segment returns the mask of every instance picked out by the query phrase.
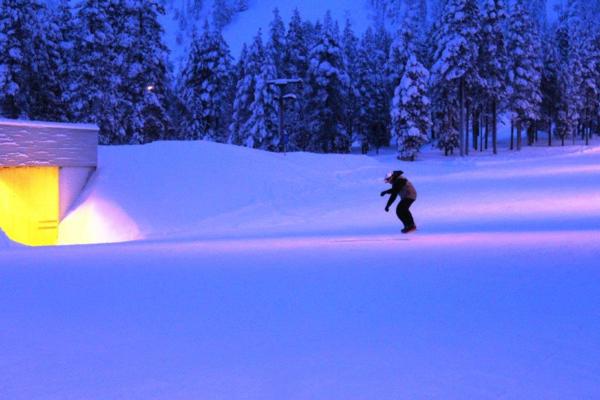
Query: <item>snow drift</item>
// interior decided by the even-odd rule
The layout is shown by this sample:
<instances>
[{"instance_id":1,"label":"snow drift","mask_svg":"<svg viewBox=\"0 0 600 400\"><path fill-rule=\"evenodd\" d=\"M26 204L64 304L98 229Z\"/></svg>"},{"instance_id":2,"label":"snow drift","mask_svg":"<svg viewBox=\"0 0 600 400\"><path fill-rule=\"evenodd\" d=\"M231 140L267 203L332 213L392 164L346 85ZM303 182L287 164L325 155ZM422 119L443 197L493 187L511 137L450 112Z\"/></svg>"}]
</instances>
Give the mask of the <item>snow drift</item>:
<instances>
[{"instance_id":1,"label":"snow drift","mask_svg":"<svg viewBox=\"0 0 600 400\"><path fill-rule=\"evenodd\" d=\"M78 205L60 226L60 243L93 243L180 237L202 237L206 238L294 233L344 226L344 221L335 221L345 210L354 209L358 197L363 201L376 195L381 176L386 169L375 160L366 157L347 155L322 155L299 153L284 155L207 142L162 142L144 146L128 147L100 147L99 170ZM357 218L350 218L345 222L355 223Z\"/></svg>"}]
</instances>

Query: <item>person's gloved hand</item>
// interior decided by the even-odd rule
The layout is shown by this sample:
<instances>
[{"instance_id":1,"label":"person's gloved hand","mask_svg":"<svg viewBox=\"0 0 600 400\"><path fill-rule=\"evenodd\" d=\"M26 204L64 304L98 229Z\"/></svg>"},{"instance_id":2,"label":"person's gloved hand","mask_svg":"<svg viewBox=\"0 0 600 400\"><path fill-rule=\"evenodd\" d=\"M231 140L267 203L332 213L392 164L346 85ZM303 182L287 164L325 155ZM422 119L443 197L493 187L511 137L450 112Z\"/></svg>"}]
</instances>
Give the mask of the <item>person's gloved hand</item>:
<instances>
[{"instance_id":1,"label":"person's gloved hand","mask_svg":"<svg viewBox=\"0 0 600 400\"><path fill-rule=\"evenodd\" d=\"M387 212L389 212L389 207L386 207L385 210Z\"/></svg>"},{"instance_id":2,"label":"person's gloved hand","mask_svg":"<svg viewBox=\"0 0 600 400\"><path fill-rule=\"evenodd\" d=\"M382 191L380 195L381 197L385 196L386 192L384 191L383 192Z\"/></svg>"}]
</instances>

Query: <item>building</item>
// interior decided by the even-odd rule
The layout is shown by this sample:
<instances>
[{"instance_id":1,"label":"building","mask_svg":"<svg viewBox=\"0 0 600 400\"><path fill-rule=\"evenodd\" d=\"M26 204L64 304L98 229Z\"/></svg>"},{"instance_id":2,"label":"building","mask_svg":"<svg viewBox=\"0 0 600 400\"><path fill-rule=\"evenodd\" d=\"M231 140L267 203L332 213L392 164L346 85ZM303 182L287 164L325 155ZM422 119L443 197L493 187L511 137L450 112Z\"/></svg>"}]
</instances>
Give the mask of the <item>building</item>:
<instances>
[{"instance_id":1,"label":"building","mask_svg":"<svg viewBox=\"0 0 600 400\"><path fill-rule=\"evenodd\" d=\"M13 241L30 245L52 245L58 242L58 225L81 193L97 167L98 128L94 125L13 120L0 119L0 227Z\"/></svg>"}]
</instances>

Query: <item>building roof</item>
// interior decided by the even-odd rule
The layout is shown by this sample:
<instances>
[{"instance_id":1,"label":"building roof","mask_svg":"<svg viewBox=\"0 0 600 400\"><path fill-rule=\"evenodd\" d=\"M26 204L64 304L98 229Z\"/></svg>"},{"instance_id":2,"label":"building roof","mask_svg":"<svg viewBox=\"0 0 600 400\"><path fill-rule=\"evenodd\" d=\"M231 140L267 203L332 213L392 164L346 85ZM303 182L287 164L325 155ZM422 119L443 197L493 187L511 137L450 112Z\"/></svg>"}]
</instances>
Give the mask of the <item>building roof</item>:
<instances>
[{"instance_id":1,"label":"building roof","mask_svg":"<svg viewBox=\"0 0 600 400\"><path fill-rule=\"evenodd\" d=\"M78 124L0 119L0 167L41 166L80 167L95 167L97 163L98 127L92 124Z\"/></svg>"}]
</instances>

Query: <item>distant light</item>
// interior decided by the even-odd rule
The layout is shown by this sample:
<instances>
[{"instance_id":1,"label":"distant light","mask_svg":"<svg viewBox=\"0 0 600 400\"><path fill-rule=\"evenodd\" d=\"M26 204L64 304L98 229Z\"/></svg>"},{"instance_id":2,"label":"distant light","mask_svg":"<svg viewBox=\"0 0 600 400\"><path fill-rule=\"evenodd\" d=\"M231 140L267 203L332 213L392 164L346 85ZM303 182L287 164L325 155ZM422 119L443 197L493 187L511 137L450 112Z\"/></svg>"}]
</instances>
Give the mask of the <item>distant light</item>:
<instances>
[{"instance_id":1,"label":"distant light","mask_svg":"<svg viewBox=\"0 0 600 400\"><path fill-rule=\"evenodd\" d=\"M146 87L147 91L153 91L155 87L154 85L149 85Z\"/></svg>"}]
</instances>

